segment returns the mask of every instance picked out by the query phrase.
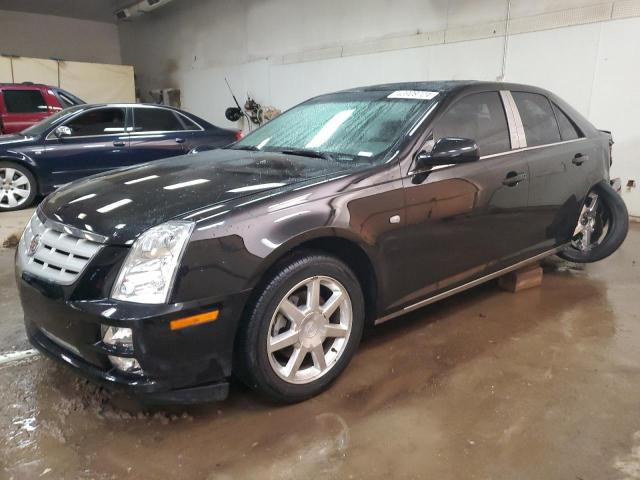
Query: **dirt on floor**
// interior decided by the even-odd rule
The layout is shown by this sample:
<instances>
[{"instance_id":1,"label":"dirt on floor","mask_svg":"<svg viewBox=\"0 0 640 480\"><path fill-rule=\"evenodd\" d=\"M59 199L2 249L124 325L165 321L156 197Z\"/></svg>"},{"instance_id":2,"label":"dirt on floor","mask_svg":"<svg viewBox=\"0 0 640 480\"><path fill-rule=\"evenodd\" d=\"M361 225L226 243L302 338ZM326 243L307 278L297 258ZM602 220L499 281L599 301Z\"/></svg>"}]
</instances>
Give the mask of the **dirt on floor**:
<instances>
[{"instance_id":1,"label":"dirt on floor","mask_svg":"<svg viewBox=\"0 0 640 480\"><path fill-rule=\"evenodd\" d=\"M265 403L240 385L234 385L228 401L194 407L141 411L129 399L112 396L42 357L0 368L0 477L10 479L219 479L378 478L477 479L640 479L640 312L640 228L635 225L621 250L606 261L580 268L558 261L547 263L542 287L514 294L499 290L495 284L485 285L376 328L364 341L349 368L325 394L298 405L280 406ZM2 308L16 313L19 308L10 296L10 276L0 277Z\"/></svg>"}]
</instances>

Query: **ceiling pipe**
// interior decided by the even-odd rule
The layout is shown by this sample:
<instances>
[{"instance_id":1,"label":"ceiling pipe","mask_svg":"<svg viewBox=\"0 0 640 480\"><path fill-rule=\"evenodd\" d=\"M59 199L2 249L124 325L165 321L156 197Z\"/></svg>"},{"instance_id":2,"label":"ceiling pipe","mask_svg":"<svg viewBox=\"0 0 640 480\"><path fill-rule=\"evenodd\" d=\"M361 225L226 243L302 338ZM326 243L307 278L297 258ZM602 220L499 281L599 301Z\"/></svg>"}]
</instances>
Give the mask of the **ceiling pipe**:
<instances>
[{"instance_id":1,"label":"ceiling pipe","mask_svg":"<svg viewBox=\"0 0 640 480\"><path fill-rule=\"evenodd\" d=\"M114 13L117 19L122 21L133 19L151 12L171 2L173 0L142 0L127 7L119 9Z\"/></svg>"}]
</instances>

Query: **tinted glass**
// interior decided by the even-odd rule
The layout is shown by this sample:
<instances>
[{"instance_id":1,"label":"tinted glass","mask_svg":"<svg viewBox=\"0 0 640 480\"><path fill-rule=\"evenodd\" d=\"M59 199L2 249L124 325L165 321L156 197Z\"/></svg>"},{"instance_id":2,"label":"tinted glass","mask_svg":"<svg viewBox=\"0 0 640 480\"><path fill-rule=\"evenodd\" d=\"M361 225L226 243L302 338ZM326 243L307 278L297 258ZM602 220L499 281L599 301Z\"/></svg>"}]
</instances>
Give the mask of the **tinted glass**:
<instances>
[{"instance_id":1,"label":"tinted glass","mask_svg":"<svg viewBox=\"0 0 640 480\"><path fill-rule=\"evenodd\" d=\"M38 90L3 90L4 101L8 113L47 113L47 105L40 91Z\"/></svg>"},{"instance_id":2,"label":"tinted glass","mask_svg":"<svg viewBox=\"0 0 640 480\"><path fill-rule=\"evenodd\" d=\"M527 146L534 146L560 142L560 135L557 123L549 101L544 95L522 92L511 92L519 112L524 128Z\"/></svg>"},{"instance_id":3,"label":"tinted glass","mask_svg":"<svg viewBox=\"0 0 640 480\"><path fill-rule=\"evenodd\" d=\"M583 136L577 127L569 117L558 107L554 104L552 104L555 115L558 122L561 137L563 141L576 139Z\"/></svg>"},{"instance_id":4,"label":"tinted glass","mask_svg":"<svg viewBox=\"0 0 640 480\"><path fill-rule=\"evenodd\" d=\"M481 156L504 152L511 148L508 128L504 109L498 92L484 92L469 95L456 102L438 121L434 129L434 140L447 137L469 138L477 142Z\"/></svg>"},{"instance_id":5,"label":"tinted glass","mask_svg":"<svg viewBox=\"0 0 640 480\"><path fill-rule=\"evenodd\" d=\"M20 134L27 136L37 136L42 134L55 125L64 121L65 119L70 117L83 107L77 106L67 109L58 111L58 112L23 130Z\"/></svg>"},{"instance_id":6,"label":"tinted glass","mask_svg":"<svg viewBox=\"0 0 640 480\"><path fill-rule=\"evenodd\" d=\"M185 129L183 125L172 111L159 108L134 108L134 131L137 132L162 131L179 131Z\"/></svg>"},{"instance_id":7,"label":"tinted glass","mask_svg":"<svg viewBox=\"0 0 640 480\"><path fill-rule=\"evenodd\" d=\"M178 115L178 116L180 120L184 125L187 130L200 130L200 127L193 122L193 121L188 118L184 116Z\"/></svg>"},{"instance_id":8,"label":"tinted glass","mask_svg":"<svg viewBox=\"0 0 640 480\"><path fill-rule=\"evenodd\" d=\"M65 95L61 93L58 93L57 97L61 104L62 108L67 108L75 105L75 103L69 98Z\"/></svg>"},{"instance_id":9,"label":"tinted glass","mask_svg":"<svg viewBox=\"0 0 640 480\"><path fill-rule=\"evenodd\" d=\"M125 122L125 110L120 108L106 108L102 109L92 110L80 115L66 123L65 125L71 128L73 137L96 135L113 134L124 132Z\"/></svg>"},{"instance_id":10,"label":"tinted glass","mask_svg":"<svg viewBox=\"0 0 640 480\"><path fill-rule=\"evenodd\" d=\"M361 92L345 92L321 96L300 104L277 117L235 144L233 148L246 148L267 151L300 150L325 154L346 164L350 161L354 164L374 164L382 160L390 149L426 110L433 102L433 97L427 92L420 92L416 98L389 91L365 91Z\"/></svg>"}]
</instances>

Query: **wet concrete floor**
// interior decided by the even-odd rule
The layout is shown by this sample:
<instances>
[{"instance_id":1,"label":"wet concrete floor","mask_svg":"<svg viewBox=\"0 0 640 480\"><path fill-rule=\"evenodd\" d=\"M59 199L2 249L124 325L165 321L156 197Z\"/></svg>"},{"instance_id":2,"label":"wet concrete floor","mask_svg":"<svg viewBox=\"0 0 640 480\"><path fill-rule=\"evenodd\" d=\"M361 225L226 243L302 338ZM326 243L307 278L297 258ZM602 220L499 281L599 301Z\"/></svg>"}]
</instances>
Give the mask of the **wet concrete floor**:
<instances>
[{"instance_id":1,"label":"wet concrete floor","mask_svg":"<svg viewBox=\"0 0 640 480\"><path fill-rule=\"evenodd\" d=\"M557 261L547 266L542 287L514 294L501 291L491 283L381 326L366 338L351 365L329 391L314 399L294 406L276 406L263 402L241 386L234 386L227 402L135 414L121 408L123 403L43 358L0 366L0 479L169 479L407 478L450 479L640 479L640 315L640 227L635 224L623 248L609 259L579 270ZM18 309L7 299L11 278L0 277L2 309Z\"/></svg>"}]
</instances>

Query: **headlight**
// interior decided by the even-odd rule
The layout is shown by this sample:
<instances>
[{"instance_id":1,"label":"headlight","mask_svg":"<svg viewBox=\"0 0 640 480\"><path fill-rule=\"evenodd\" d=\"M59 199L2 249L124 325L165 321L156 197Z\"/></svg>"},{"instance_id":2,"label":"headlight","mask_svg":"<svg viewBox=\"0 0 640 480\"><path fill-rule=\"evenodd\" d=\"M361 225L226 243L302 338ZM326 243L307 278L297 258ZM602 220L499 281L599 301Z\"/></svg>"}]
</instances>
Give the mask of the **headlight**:
<instances>
[{"instance_id":1,"label":"headlight","mask_svg":"<svg viewBox=\"0 0 640 480\"><path fill-rule=\"evenodd\" d=\"M171 221L152 228L145 232L136 240L121 269L112 291L112 298L131 302L157 304L166 302L183 252L194 225L192 222Z\"/></svg>"}]
</instances>

